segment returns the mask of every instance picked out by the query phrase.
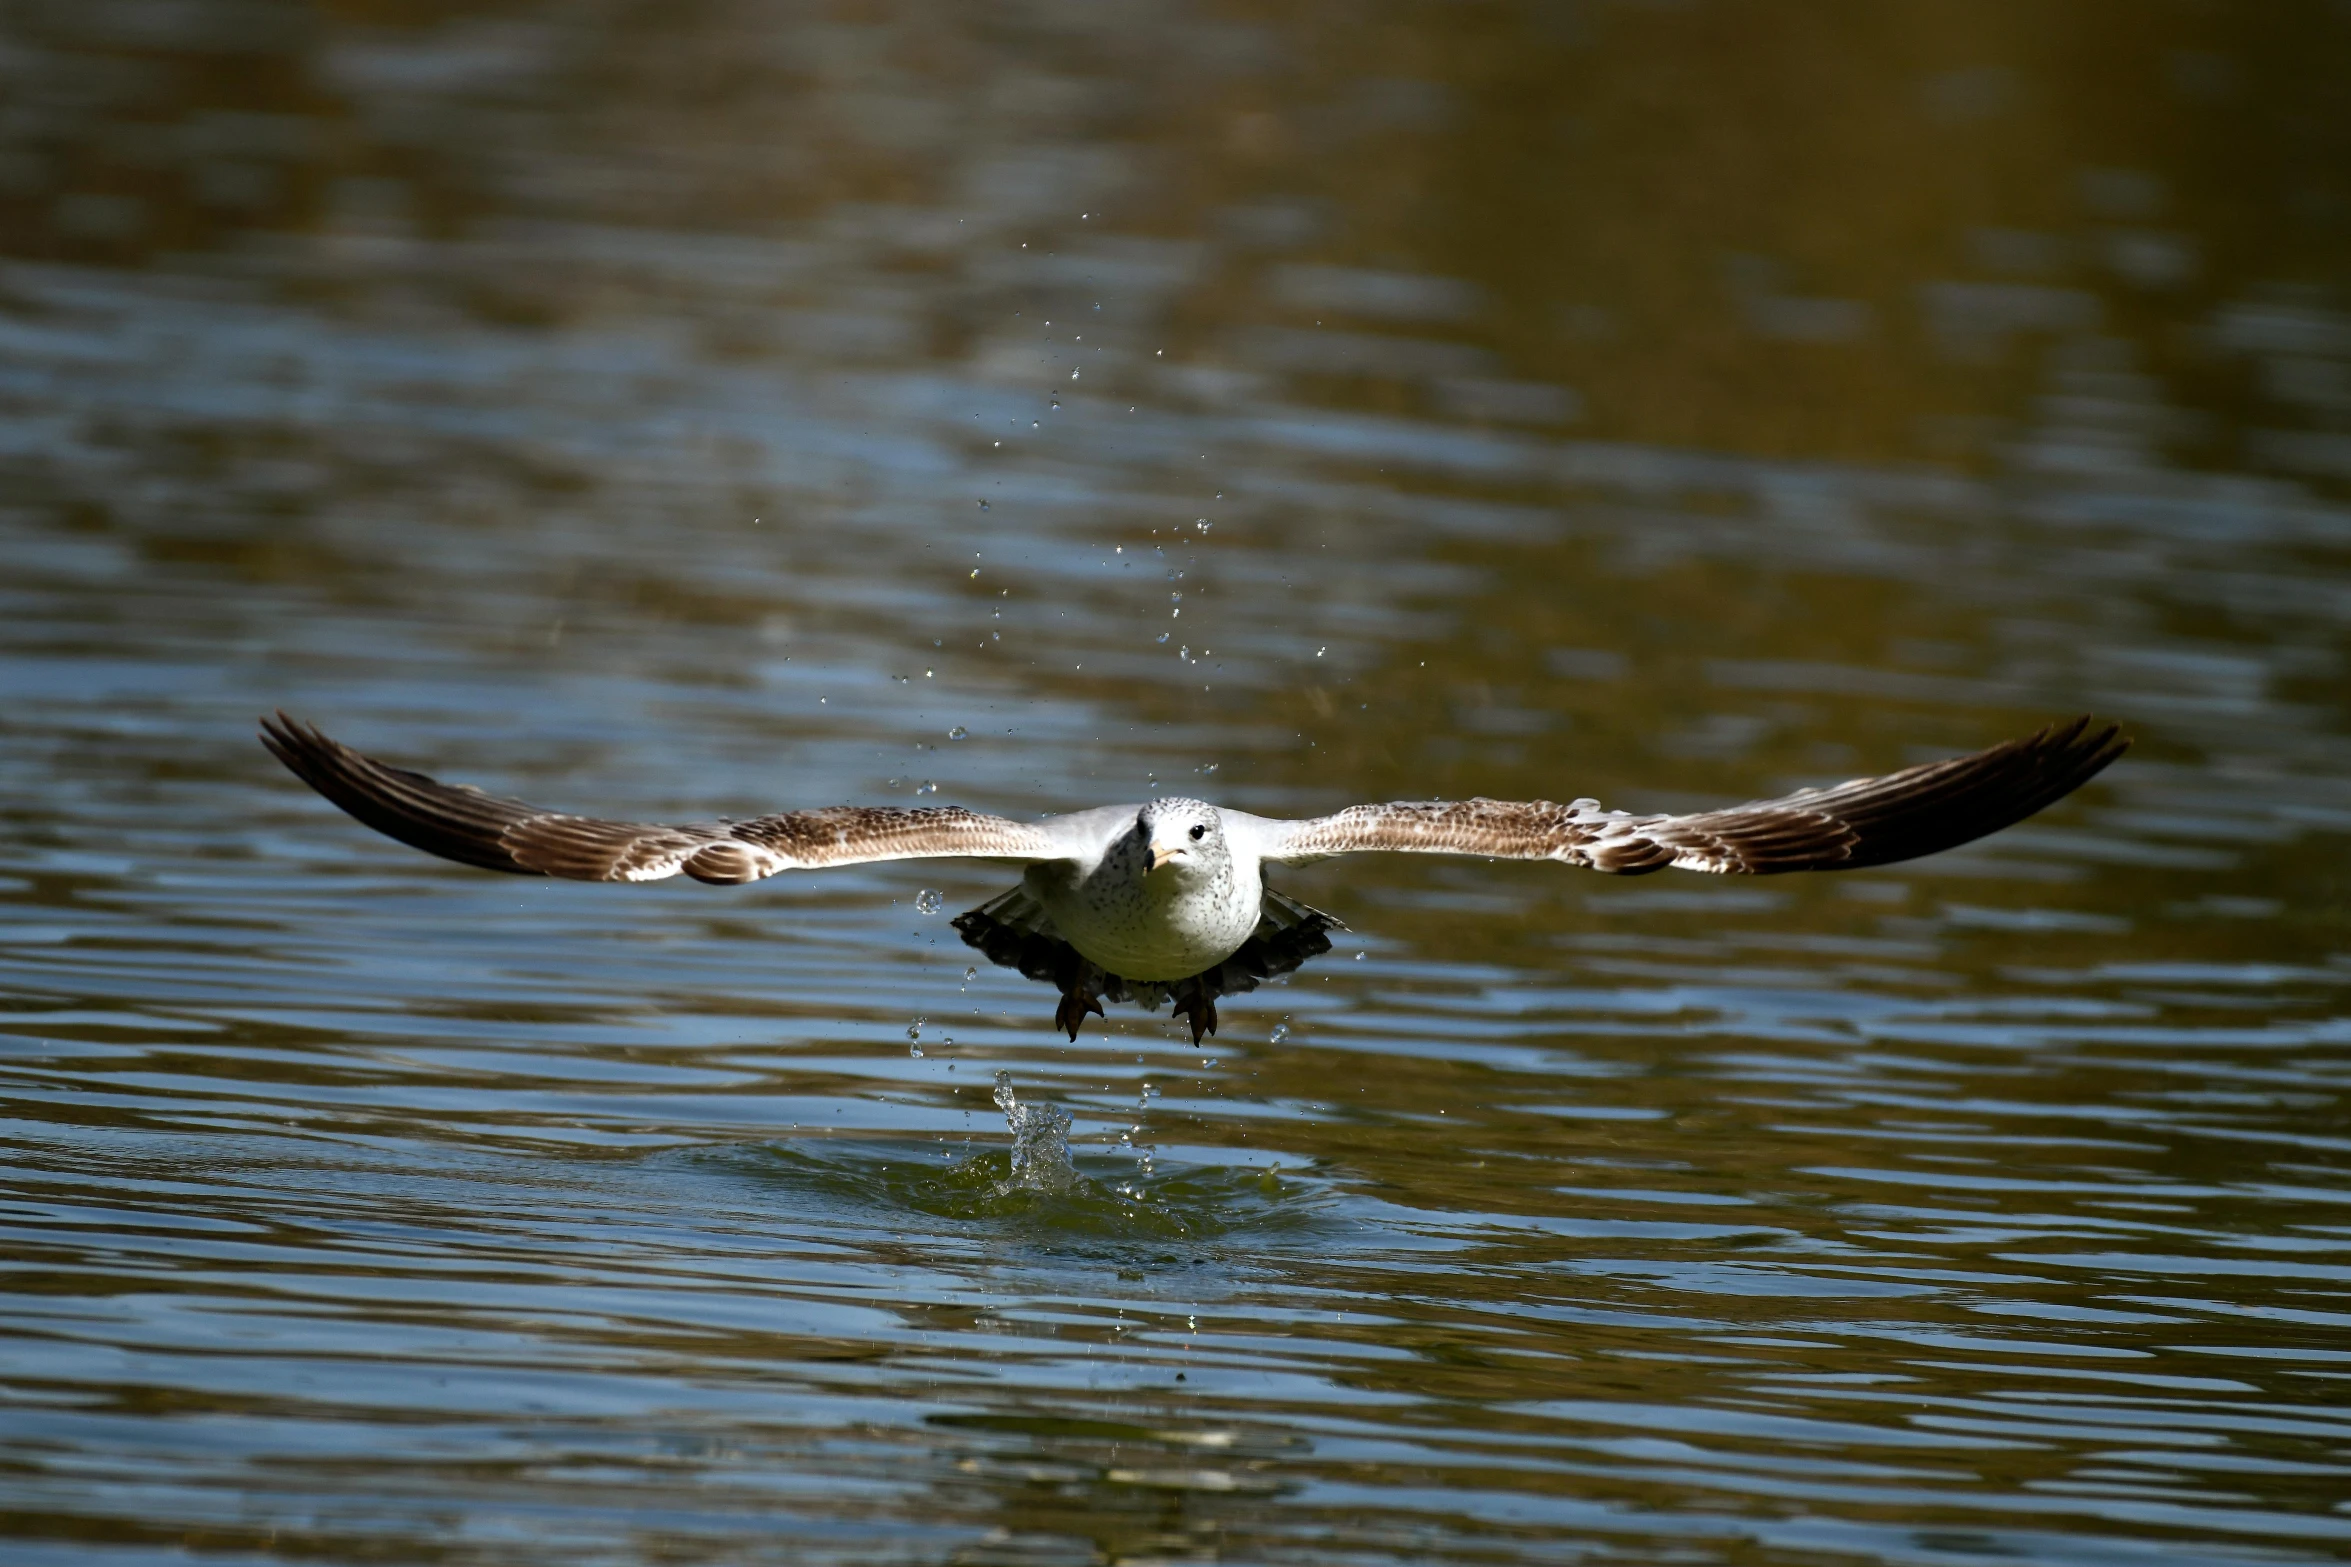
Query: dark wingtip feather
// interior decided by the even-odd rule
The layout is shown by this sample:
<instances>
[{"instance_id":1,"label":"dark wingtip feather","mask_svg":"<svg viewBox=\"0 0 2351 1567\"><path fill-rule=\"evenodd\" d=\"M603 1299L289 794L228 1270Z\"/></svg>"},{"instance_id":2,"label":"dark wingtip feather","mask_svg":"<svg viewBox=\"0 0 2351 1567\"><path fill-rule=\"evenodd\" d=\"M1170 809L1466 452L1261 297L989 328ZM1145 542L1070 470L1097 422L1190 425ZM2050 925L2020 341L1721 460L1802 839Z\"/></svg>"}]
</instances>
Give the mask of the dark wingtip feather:
<instances>
[{"instance_id":1,"label":"dark wingtip feather","mask_svg":"<svg viewBox=\"0 0 2351 1567\"><path fill-rule=\"evenodd\" d=\"M1914 776L1916 788L1888 787L1878 804L1884 815L1862 808L1841 812L1860 832L1860 840L1841 869L1898 863L1966 844L2025 820L2079 789L2125 753L2131 743L2117 724L2083 716L2048 724L2034 733L1969 756L1880 780L1889 786Z\"/></svg>"},{"instance_id":2,"label":"dark wingtip feather","mask_svg":"<svg viewBox=\"0 0 2351 1567\"><path fill-rule=\"evenodd\" d=\"M362 823L398 841L447 859L482 868L529 876L541 873L517 863L503 842L504 827L539 813L520 802L500 799L472 789L445 785L422 773L387 766L352 749L280 709L260 719L260 741L271 754L312 789Z\"/></svg>"}]
</instances>

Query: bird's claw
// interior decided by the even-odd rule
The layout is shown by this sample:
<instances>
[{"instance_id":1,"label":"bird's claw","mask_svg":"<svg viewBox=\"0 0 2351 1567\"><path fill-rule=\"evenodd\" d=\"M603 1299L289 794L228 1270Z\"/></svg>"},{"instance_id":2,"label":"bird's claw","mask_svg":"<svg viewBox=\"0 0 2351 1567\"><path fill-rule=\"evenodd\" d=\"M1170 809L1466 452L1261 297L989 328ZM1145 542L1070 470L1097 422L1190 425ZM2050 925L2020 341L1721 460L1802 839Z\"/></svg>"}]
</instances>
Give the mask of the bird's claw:
<instances>
[{"instance_id":1,"label":"bird's claw","mask_svg":"<svg viewBox=\"0 0 2351 1567\"><path fill-rule=\"evenodd\" d=\"M1070 1042L1075 1043L1079 1036L1087 1012L1108 1019L1099 996L1080 992L1065 992L1062 997L1055 1016L1055 1026L1067 1032Z\"/></svg>"},{"instance_id":2,"label":"bird's claw","mask_svg":"<svg viewBox=\"0 0 2351 1567\"><path fill-rule=\"evenodd\" d=\"M1193 1044L1197 1046L1205 1035L1217 1032L1218 1020L1213 998L1203 994L1195 993L1176 1000L1171 1010L1173 1015L1187 1018L1190 1024Z\"/></svg>"}]
</instances>

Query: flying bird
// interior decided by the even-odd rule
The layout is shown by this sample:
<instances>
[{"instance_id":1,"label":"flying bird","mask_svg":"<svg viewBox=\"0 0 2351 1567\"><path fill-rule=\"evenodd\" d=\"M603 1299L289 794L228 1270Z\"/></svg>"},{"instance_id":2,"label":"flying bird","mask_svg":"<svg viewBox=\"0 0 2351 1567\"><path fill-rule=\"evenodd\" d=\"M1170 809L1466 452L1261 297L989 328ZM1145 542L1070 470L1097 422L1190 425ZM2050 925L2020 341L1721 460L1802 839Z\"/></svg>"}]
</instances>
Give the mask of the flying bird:
<instances>
[{"instance_id":1,"label":"flying bird","mask_svg":"<svg viewBox=\"0 0 2351 1567\"><path fill-rule=\"evenodd\" d=\"M2077 789L2128 749L2116 726L2079 717L1974 753L1716 811L1644 815L1603 809L1596 801L1425 801L1359 805L1306 821L1267 818L1175 796L1023 822L952 807L837 807L781 812L746 821L664 826L559 813L379 762L282 713L262 720L261 742L301 780L362 823L415 848L486 870L591 881L654 881L682 874L709 884L740 884L783 873L901 859L963 857L1021 864L1019 885L953 921L967 945L1060 991L1055 1023L1074 1043L1088 1014L1106 1017L1102 1002L1170 1003L1198 1041L1217 1027L1216 998L1246 991L1328 949L1338 921L1265 885L1266 865L1303 865L1341 854L1381 851L1554 861L1621 876L1676 868L1742 876L1877 867L1940 852L2016 824Z\"/></svg>"}]
</instances>

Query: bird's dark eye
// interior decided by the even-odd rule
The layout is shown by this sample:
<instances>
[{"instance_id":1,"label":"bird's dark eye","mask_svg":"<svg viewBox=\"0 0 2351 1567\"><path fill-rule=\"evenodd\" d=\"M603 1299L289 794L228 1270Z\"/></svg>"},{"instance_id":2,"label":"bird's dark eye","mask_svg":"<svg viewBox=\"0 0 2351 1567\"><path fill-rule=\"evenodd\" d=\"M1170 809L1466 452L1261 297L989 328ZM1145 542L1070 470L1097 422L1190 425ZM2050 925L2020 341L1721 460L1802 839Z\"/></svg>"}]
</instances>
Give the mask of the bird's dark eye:
<instances>
[{"instance_id":1,"label":"bird's dark eye","mask_svg":"<svg viewBox=\"0 0 2351 1567\"><path fill-rule=\"evenodd\" d=\"M1190 829L1191 840L1198 841L1204 838L1206 830L1205 825L1196 825Z\"/></svg>"}]
</instances>

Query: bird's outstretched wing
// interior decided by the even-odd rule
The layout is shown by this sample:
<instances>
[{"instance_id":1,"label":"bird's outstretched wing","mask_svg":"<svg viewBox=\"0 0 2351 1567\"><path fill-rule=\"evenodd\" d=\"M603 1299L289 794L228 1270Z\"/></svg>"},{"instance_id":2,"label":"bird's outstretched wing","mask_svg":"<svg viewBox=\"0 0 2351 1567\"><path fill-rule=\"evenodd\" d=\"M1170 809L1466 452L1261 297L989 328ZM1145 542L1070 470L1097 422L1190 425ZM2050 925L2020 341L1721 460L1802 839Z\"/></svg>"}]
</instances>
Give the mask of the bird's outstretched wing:
<instances>
[{"instance_id":1,"label":"bird's outstretched wing","mask_svg":"<svg viewBox=\"0 0 2351 1567\"><path fill-rule=\"evenodd\" d=\"M785 871L898 859L957 856L1029 860L1063 857L1048 829L953 807L899 808L849 806L772 814L751 821L674 826L613 821L558 813L378 762L281 713L262 720L262 743L297 776L359 821L403 843L461 863L504 872L593 881L652 881L682 874L710 883L744 883Z\"/></svg>"},{"instance_id":2,"label":"bird's outstretched wing","mask_svg":"<svg viewBox=\"0 0 2351 1567\"><path fill-rule=\"evenodd\" d=\"M1594 800L1514 802L1485 799L1360 805L1320 819L1267 824L1263 856L1292 865L1352 852L1394 851L1555 860L1617 874L1642 874L1671 866L1714 873L1754 874L1862 868L1913 859L1972 841L2023 820L2081 786L2128 749L2118 729L2083 717L1978 752L1775 799L1690 815L1638 815L1603 810Z\"/></svg>"}]
</instances>

